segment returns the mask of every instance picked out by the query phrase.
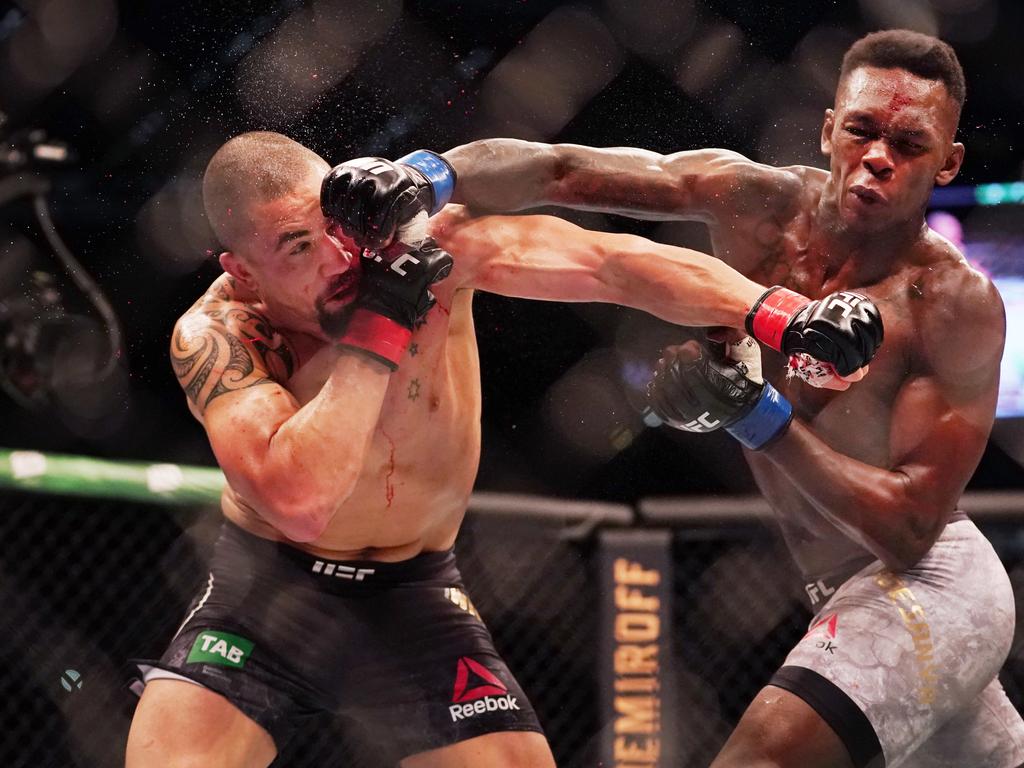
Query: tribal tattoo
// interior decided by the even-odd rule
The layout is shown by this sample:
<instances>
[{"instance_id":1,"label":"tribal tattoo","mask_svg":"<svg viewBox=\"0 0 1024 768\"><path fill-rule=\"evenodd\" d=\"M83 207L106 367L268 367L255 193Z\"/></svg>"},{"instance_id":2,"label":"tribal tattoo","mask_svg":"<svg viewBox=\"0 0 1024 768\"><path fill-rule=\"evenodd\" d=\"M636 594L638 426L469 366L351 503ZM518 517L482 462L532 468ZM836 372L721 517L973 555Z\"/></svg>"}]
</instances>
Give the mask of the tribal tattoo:
<instances>
[{"instance_id":1,"label":"tribal tattoo","mask_svg":"<svg viewBox=\"0 0 1024 768\"><path fill-rule=\"evenodd\" d=\"M282 335L273 330L265 317L249 309L235 305L221 308L215 302L201 313L180 322L173 335L171 354L175 374L191 402L204 411L215 398L227 393L269 383L284 383L295 371L294 355Z\"/></svg>"}]
</instances>

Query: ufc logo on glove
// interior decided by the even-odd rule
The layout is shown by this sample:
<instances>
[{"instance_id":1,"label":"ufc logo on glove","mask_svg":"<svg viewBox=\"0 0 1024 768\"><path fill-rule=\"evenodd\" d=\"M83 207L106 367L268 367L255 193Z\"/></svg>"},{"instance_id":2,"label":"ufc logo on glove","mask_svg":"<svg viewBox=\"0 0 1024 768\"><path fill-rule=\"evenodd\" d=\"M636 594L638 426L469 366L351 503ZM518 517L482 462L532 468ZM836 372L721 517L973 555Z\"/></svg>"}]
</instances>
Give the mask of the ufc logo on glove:
<instances>
[{"instance_id":1,"label":"ufc logo on glove","mask_svg":"<svg viewBox=\"0 0 1024 768\"><path fill-rule=\"evenodd\" d=\"M854 293L843 291L836 293L829 303L827 307L830 310L841 308L843 317L848 317L851 311L859 304L863 297Z\"/></svg>"},{"instance_id":2,"label":"ufc logo on glove","mask_svg":"<svg viewBox=\"0 0 1024 768\"><path fill-rule=\"evenodd\" d=\"M394 272L403 277L407 276L408 272L402 268L407 264L418 265L422 262L410 253L404 253L389 264L389 268ZM369 256L374 262L381 263L385 260L380 255L374 252L372 256Z\"/></svg>"},{"instance_id":3,"label":"ufc logo on glove","mask_svg":"<svg viewBox=\"0 0 1024 768\"><path fill-rule=\"evenodd\" d=\"M721 425L721 419L710 420L710 413L706 411L697 418L685 424L683 429L693 432L706 432L713 431Z\"/></svg>"}]
</instances>

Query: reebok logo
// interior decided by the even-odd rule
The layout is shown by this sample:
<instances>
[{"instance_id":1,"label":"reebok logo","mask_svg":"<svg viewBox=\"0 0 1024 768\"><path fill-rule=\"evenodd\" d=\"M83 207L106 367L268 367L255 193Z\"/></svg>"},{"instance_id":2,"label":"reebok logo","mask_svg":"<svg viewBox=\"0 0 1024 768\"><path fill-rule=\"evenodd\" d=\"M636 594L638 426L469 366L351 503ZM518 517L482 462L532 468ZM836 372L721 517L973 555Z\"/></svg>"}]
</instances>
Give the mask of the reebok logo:
<instances>
[{"instance_id":1,"label":"reebok logo","mask_svg":"<svg viewBox=\"0 0 1024 768\"><path fill-rule=\"evenodd\" d=\"M255 644L242 637L229 633L217 631L205 631L198 634L185 663L206 663L241 668L251 654Z\"/></svg>"},{"instance_id":2,"label":"reebok logo","mask_svg":"<svg viewBox=\"0 0 1024 768\"><path fill-rule=\"evenodd\" d=\"M807 637L819 629L823 629L827 637L833 639L837 638L838 624L838 616L835 612L815 622L804 636Z\"/></svg>"},{"instance_id":3,"label":"reebok logo","mask_svg":"<svg viewBox=\"0 0 1024 768\"><path fill-rule=\"evenodd\" d=\"M508 689L493 673L480 663L468 657L462 657L458 661L451 705L449 711L453 722L469 718L485 712L516 710L520 710L517 699L508 693Z\"/></svg>"}]
</instances>

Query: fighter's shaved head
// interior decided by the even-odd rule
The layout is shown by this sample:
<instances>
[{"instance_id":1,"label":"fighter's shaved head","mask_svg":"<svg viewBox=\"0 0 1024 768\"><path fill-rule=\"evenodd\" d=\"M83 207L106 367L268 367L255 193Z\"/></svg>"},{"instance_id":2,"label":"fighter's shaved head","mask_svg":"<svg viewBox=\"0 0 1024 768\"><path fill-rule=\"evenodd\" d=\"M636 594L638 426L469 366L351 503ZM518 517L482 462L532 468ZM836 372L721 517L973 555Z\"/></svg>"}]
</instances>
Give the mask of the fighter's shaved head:
<instances>
[{"instance_id":1,"label":"fighter's shaved head","mask_svg":"<svg viewBox=\"0 0 1024 768\"><path fill-rule=\"evenodd\" d=\"M314 152L282 134L271 132L247 132L232 138L219 148L208 163L203 180L203 199L207 217L222 247L232 251L248 228L247 206L255 202L265 202L288 195L311 171L324 176L330 166Z\"/></svg>"}]
</instances>

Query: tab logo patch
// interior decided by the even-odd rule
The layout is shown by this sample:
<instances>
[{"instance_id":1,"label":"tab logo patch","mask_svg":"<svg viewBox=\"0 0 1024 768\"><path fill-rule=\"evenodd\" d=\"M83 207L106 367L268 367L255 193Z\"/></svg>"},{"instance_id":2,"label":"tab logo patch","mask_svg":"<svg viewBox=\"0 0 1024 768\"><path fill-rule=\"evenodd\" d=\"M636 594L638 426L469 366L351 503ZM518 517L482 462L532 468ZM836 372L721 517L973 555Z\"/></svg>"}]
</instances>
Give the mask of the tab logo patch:
<instances>
[{"instance_id":1,"label":"tab logo patch","mask_svg":"<svg viewBox=\"0 0 1024 768\"><path fill-rule=\"evenodd\" d=\"M185 663L208 663L238 668L242 668L254 649L254 643L247 639L230 633L213 630L200 632L195 641Z\"/></svg>"}]
</instances>

